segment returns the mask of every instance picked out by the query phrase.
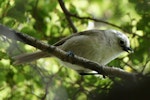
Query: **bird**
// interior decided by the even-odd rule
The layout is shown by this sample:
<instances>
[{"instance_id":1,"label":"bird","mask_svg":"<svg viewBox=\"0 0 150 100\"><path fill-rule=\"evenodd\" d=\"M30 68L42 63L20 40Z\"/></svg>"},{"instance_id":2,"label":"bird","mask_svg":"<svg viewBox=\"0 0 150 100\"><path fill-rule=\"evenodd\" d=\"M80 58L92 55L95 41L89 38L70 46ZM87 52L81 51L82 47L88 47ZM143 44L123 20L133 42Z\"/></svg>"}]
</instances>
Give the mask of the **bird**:
<instances>
[{"instance_id":1,"label":"bird","mask_svg":"<svg viewBox=\"0 0 150 100\"><path fill-rule=\"evenodd\" d=\"M92 30L87 30L76 33L71 35L67 37L62 39L53 45L67 52L71 52L76 55L87 59L98 63L98 64L103 66L106 65L113 60L119 56L120 56L121 53L126 52L133 52L133 51L130 46L130 42L127 36L122 32L112 29L103 30L95 29L90 29ZM31 53L18 55L13 57L14 61L14 64L21 64L33 61L42 58L49 57L53 56L51 54L43 51L37 51L33 53ZM91 71L91 70L88 69L78 65L72 64L67 62L63 62L66 66L73 69L79 73L87 73Z\"/></svg>"}]
</instances>

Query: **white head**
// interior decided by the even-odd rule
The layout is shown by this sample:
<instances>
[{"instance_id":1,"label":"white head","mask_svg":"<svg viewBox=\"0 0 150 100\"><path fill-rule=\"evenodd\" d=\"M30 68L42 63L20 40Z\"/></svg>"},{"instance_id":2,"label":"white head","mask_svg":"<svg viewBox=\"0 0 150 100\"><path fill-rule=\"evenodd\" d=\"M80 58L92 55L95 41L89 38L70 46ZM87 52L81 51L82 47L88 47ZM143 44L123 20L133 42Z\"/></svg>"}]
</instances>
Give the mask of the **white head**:
<instances>
[{"instance_id":1,"label":"white head","mask_svg":"<svg viewBox=\"0 0 150 100\"><path fill-rule=\"evenodd\" d=\"M130 43L128 37L126 35L119 31L113 30L107 30L105 31L107 36L107 40L110 41L111 39L110 46L115 46L112 48L115 48L118 53L119 51L122 52L124 51L129 52L129 51L132 52L134 51L130 48Z\"/></svg>"}]
</instances>

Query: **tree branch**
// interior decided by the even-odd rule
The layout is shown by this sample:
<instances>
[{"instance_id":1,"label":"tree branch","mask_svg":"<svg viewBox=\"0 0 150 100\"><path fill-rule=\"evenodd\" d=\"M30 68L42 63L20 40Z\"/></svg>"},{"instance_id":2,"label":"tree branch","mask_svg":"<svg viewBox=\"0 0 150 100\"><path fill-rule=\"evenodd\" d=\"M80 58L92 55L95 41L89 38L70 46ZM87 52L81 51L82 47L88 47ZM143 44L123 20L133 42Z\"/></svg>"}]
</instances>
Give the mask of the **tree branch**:
<instances>
[{"instance_id":1,"label":"tree branch","mask_svg":"<svg viewBox=\"0 0 150 100\"><path fill-rule=\"evenodd\" d=\"M74 33L78 32L77 31L77 30L72 21L70 17L70 15L67 9L66 8L64 3L63 0L58 0L59 3L61 8L62 8L63 11L65 15L67 20L68 20L68 22L70 25Z\"/></svg>"},{"instance_id":2,"label":"tree branch","mask_svg":"<svg viewBox=\"0 0 150 100\"><path fill-rule=\"evenodd\" d=\"M11 39L22 42L26 44L28 44L37 48L43 51L50 53L59 58L63 61L69 62L73 64L76 64L85 68L98 72L98 74L100 74L108 76L113 76L122 78L127 79L134 80L136 78L136 74L126 72L123 70L118 68L105 66L101 66L97 63L75 55L73 56L68 56L68 53L54 46L47 44L44 43L28 35L18 32L17 32L6 27L0 24L0 34L1 34Z\"/></svg>"}]
</instances>

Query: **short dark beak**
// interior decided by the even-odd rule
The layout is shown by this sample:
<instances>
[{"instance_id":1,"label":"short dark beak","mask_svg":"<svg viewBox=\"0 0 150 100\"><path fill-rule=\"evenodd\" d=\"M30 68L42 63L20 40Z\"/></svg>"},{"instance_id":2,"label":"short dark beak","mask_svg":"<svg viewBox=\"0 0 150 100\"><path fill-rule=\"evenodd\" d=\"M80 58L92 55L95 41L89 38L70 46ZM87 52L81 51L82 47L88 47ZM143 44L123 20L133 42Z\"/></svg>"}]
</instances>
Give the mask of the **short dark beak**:
<instances>
[{"instance_id":1,"label":"short dark beak","mask_svg":"<svg viewBox=\"0 0 150 100\"><path fill-rule=\"evenodd\" d=\"M129 53L134 53L133 49L132 49L129 47L123 47L123 50Z\"/></svg>"}]
</instances>

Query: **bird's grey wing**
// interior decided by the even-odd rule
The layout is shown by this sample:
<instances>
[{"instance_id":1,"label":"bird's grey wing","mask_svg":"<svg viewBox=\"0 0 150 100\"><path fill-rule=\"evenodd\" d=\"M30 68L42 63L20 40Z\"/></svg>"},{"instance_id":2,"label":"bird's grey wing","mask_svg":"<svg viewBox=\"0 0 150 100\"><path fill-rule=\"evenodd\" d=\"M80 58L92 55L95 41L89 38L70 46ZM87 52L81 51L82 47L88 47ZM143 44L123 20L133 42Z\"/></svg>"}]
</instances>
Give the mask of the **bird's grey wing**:
<instances>
[{"instance_id":1,"label":"bird's grey wing","mask_svg":"<svg viewBox=\"0 0 150 100\"><path fill-rule=\"evenodd\" d=\"M41 51L37 51L37 52L27 54L23 54L18 56L13 57L13 59L16 61L13 63L17 64L20 64L28 62L39 59L40 58L48 57L52 56L52 55L46 52ZM73 37L81 35L93 35L90 33L96 33L100 31L101 30L87 30L89 31L85 31L77 33L76 33L68 37L62 39L54 44L54 46L58 46L59 47L60 46L68 40L72 38Z\"/></svg>"},{"instance_id":2,"label":"bird's grey wing","mask_svg":"<svg viewBox=\"0 0 150 100\"><path fill-rule=\"evenodd\" d=\"M65 38L64 38L57 42L52 45L56 46L60 46L61 45L69 39L75 36L84 35L89 35L87 36L95 34L93 33L99 33L97 32L102 31L104 30L100 30L92 29L94 30L89 30L76 33L73 34ZM92 32L93 34L91 34Z\"/></svg>"}]
</instances>

